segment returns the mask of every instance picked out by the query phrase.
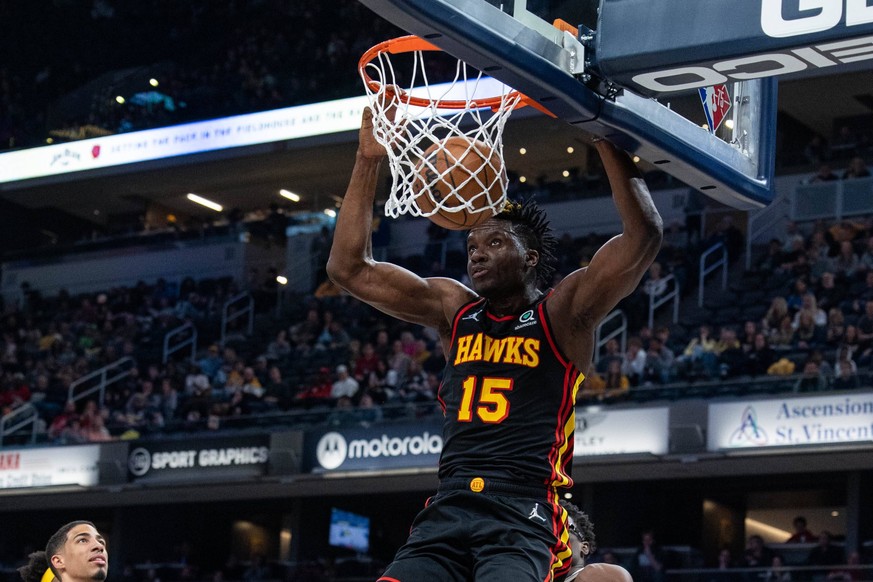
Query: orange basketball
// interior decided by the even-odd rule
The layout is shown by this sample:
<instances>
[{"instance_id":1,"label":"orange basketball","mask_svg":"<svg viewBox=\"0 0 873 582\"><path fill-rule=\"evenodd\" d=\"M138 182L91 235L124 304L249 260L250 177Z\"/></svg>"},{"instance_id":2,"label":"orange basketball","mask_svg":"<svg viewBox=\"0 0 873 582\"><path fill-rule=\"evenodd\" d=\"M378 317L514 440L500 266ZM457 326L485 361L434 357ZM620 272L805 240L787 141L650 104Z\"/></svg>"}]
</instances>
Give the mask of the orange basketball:
<instances>
[{"instance_id":1,"label":"orange basketball","mask_svg":"<svg viewBox=\"0 0 873 582\"><path fill-rule=\"evenodd\" d=\"M422 213L432 212L440 202L455 210L440 208L428 218L440 226L452 230L467 230L494 216L491 211L472 212L462 205L469 201L473 209L485 208L500 197L502 188L498 174L503 172L502 161L498 153L481 141L472 141L464 137L450 137L429 147L422 156L413 185L415 201Z\"/></svg>"}]
</instances>

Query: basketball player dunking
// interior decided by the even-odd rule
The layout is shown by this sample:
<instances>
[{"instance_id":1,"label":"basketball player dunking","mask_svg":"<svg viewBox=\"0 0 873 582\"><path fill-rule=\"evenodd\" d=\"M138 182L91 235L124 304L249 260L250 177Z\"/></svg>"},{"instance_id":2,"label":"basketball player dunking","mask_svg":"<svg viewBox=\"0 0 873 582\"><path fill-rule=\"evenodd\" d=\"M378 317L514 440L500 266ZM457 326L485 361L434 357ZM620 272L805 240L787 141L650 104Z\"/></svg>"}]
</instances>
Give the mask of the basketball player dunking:
<instances>
[{"instance_id":1,"label":"basketball player dunking","mask_svg":"<svg viewBox=\"0 0 873 582\"><path fill-rule=\"evenodd\" d=\"M501 213L470 230L467 237L468 273L474 289L448 278L422 278L398 266L373 260L370 239L375 190L384 149L373 137L371 112L364 112L355 166L338 220L328 266L329 277L350 294L392 316L438 330L448 360L438 397L445 416L439 490L415 519L409 537L380 580L386 582L513 580L519 582L544 582L563 577L571 565L565 510L559 506L559 490L571 486L575 394L592 360L595 328L620 300L634 290L661 246L662 222L645 185L628 156L606 141L596 142L623 225L623 232L606 243L593 257L588 267L575 271L550 290L541 290L540 284L551 280L554 239L544 213L532 203L509 203Z\"/></svg>"}]
</instances>

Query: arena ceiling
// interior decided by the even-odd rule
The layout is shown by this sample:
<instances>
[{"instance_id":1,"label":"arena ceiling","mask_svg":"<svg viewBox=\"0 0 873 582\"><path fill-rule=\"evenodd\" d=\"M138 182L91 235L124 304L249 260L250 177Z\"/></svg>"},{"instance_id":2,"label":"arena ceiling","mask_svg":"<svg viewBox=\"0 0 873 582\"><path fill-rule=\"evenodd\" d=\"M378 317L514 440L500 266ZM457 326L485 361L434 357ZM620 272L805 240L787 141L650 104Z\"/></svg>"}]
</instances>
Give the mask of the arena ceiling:
<instances>
[{"instance_id":1,"label":"arena ceiling","mask_svg":"<svg viewBox=\"0 0 873 582\"><path fill-rule=\"evenodd\" d=\"M227 209L238 208L245 211L269 207L271 203L292 205L277 194L283 188L299 193L303 199L293 207L308 211L318 211L335 206L344 193L354 160L357 136L355 131L325 137L256 146L116 169L113 174L97 176L71 176L58 183L24 182L0 186L0 196L12 202L34 209L54 207L99 224L106 224L108 217L119 214L144 213L147 207L155 206L180 216L215 216L211 211L193 204L184 197L193 192L217 201ZM832 136L836 120L873 115L873 70L867 70L781 82L779 88L779 111L823 136ZM535 114L518 112L508 124L505 139L507 167L533 180L542 174L550 180L560 180L562 170L578 167L584 171L588 154L576 129L564 123ZM672 99L671 106L687 115L703 117L695 96ZM527 148L527 155L518 154L521 147ZM574 146L573 154L567 152L568 146Z\"/></svg>"}]
</instances>

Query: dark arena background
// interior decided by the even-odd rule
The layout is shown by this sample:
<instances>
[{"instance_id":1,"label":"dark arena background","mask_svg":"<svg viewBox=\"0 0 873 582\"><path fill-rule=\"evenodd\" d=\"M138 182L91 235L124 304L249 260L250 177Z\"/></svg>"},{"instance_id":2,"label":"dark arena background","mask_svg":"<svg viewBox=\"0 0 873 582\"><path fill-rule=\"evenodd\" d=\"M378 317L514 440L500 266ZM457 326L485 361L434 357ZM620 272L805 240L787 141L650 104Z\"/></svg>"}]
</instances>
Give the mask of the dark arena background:
<instances>
[{"instance_id":1,"label":"dark arena background","mask_svg":"<svg viewBox=\"0 0 873 582\"><path fill-rule=\"evenodd\" d=\"M343 294L327 280L325 266L335 220L353 164L364 94L356 63L369 46L406 33L357 2L106 0L3 2L0 39L0 581L18 581L17 568L66 521L91 519L108 540L112 581L373 581L406 538L412 519L437 486L436 467L442 444L438 387L445 360L435 332L392 319ZM639 286L598 328L596 358L577 398L573 501L592 517L598 538L594 560L620 562L641 582L854 581L873 580L873 176L873 66L861 58L851 68L816 66L779 82L773 203L746 211L723 205L642 158L637 160L665 222L665 237L658 259ZM545 208L560 239L556 281L589 261L595 249L621 229L597 155L574 127L528 108L514 113L503 136L510 197L534 199ZM438 229L424 218L386 219L377 206L373 253L423 275L466 279L464 234ZM709 131L697 90L658 99ZM644 533L651 531L664 568L653 572L637 557ZM591 26L596 12L587 2L542 3L577 6L574 17ZM377 195L384 204L392 180L385 171ZM813 536L792 539L800 515ZM771 573L773 554L782 557L784 572Z\"/></svg>"}]
</instances>

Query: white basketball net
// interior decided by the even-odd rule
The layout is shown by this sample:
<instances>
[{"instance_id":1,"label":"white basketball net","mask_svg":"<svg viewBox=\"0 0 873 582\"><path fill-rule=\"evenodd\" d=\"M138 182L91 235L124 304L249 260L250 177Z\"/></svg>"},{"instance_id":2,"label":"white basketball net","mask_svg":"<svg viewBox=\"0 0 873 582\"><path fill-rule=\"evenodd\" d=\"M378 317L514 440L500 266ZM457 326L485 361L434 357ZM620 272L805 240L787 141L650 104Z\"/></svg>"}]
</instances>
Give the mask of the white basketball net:
<instances>
[{"instance_id":1,"label":"white basketball net","mask_svg":"<svg viewBox=\"0 0 873 582\"><path fill-rule=\"evenodd\" d=\"M442 210L497 213L502 209L506 198L507 177L503 162L502 136L505 123L513 109L518 106L523 96L458 59L452 82L430 85L425 55L434 51L415 50L408 52L415 58L411 78L404 86L398 80L388 52L379 52L361 71L373 116L375 139L387 149L393 184L385 209L385 215L395 218L408 213L414 216L430 216ZM480 142L476 152L487 160L488 170L470 175L461 183L455 183L453 193L475 180L478 192L464 200L457 196L447 196L426 205L433 210L425 212L416 204L416 198L439 184L448 184L447 175L459 165L464 156L438 154L453 163L440 171L430 160L425 160L425 151L435 143L439 143L451 137L462 137L472 142ZM478 104L486 97L499 97L499 103L488 108ZM417 105L410 103L410 96L428 102ZM440 108L440 102L455 103L452 109ZM396 108L394 119L388 119L391 108ZM422 173L422 165L426 165L430 171ZM391 85L401 91L390 90Z\"/></svg>"}]
</instances>

